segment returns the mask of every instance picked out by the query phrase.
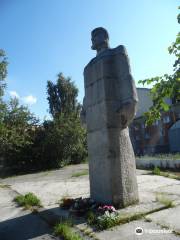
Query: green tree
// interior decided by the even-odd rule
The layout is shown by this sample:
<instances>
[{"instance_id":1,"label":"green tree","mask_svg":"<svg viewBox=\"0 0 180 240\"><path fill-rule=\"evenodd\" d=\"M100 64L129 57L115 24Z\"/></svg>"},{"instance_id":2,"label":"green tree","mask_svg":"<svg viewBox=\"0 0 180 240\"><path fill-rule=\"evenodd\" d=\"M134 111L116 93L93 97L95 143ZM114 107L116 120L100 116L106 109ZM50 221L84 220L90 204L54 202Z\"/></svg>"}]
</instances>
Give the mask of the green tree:
<instances>
[{"instance_id":1,"label":"green tree","mask_svg":"<svg viewBox=\"0 0 180 240\"><path fill-rule=\"evenodd\" d=\"M25 168L26 165L28 165L28 160L31 155L29 156L26 155L26 149L30 147L33 143L34 134L38 121L32 113L28 109L28 108L23 106L19 104L18 99L14 98L8 103L6 103L6 107L3 112L4 114L1 120L0 131L0 151L1 155L5 160L5 165L7 166L20 168Z\"/></svg>"},{"instance_id":2,"label":"green tree","mask_svg":"<svg viewBox=\"0 0 180 240\"><path fill-rule=\"evenodd\" d=\"M33 114L29 110L27 107L20 105L17 98L14 98L9 101L4 101L3 98L6 86L5 79L7 75L7 67L8 65L6 56L4 51L0 48L0 159L4 165L12 169L16 168L16 171L22 170L26 170L33 167L37 168L37 167L41 166L41 156L37 150L41 150L37 147L38 145L38 140L43 138L39 137L44 132L40 130L43 128L38 127L39 122Z\"/></svg>"},{"instance_id":3,"label":"green tree","mask_svg":"<svg viewBox=\"0 0 180 240\"><path fill-rule=\"evenodd\" d=\"M80 104L77 102L78 90L74 83L73 83L69 77L65 78L61 72L59 75L58 73L58 78L56 84L55 84L51 81L47 81L47 91L48 97L47 97L49 104L49 110L52 115L54 118L58 115L62 113L66 115L67 115L73 112L79 113L80 109Z\"/></svg>"},{"instance_id":4,"label":"green tree","mask_svg":"<svg viewBox=\"0 0 180 240\"><path fill-rule=\"evenodd\" d=\"M175 61L173 66L174 68L173 74L169 75L168 74L164 74L163 76L151 78L149 79L141 80L138 82L144 84L142 85L149 84L153 84L153 88L149 91L153 101L153 105L154 106L150 107L149 111L145 113L146 121L147 125L151 125L156 119L160 119L161 115L161 112L170 110L168 109L171 107L167 104L166 99L169 98L173 100L173 102L179 102L180 100L180 31L177 35L175 42L168 48L169 54L173 54L175 57ZM178 20L179 25L180 23L180 13L177 18Z\"/></svg>"},{"instance_id":5,"label":"green tree","mask_svg":"<svg viewBox=\"0 0 180 240\"><path fill-rule=\"evenodd\" d=\"M7 75L7 65L8 65L6 56L4 50L0 49L0 128L2 128L2 122L4 115L4 114L6 110L6 105L2 98L4 94L4 90L6 85L5 83L5 79Z\"/></svg>"},{"instance_id":6,"label":"green tree","mask_svg":"<svg viewBox=\"0 0 180 240\"><path fill-rule=\"evenodd\" d=\"M46 121L44 124L45 131L44 150L44 160L49 162L50 166L48 167L59 167L66 164L73 163L79 163L85 160L87 156L86 131L81 125L80 118L80 105L77 100L78 90L75 85L70 78L65 78L62 73L60 73L57 80L56 84L55 84L48 80L47 86L47 90L50 113L54 116L52 121Z\"/></svg>"},{"instance_id":7,"label":"green tree","mask_svg":"<svg viewBox=\"0 0 180 240\"><path fill-rule=\"evenodd\" d=\"M4 89L6 85L5 83L5 79L7 75L7 66L8 64L5 52L3 51L5 50L0 49L0 99L4 94Z\"/></svg>"},{"instance_id":8,"label":"green tree","mask_svg":"<svg viewBox=\"0 0 180 240\"><path fill-rule=\"evenodd\" d=\"M43 154L44 156L42 161L46 161L43 164L49 168L54 168L61 167L68 164L76 164L82 162L86 159L87 155L86 137L86 133L85 129L81 127L80 119L76 117L75 113L67 116L62 114L54 120L50 121L44 123L45 133L45 137L43 141Z\"/></svg>"}]
</instances>

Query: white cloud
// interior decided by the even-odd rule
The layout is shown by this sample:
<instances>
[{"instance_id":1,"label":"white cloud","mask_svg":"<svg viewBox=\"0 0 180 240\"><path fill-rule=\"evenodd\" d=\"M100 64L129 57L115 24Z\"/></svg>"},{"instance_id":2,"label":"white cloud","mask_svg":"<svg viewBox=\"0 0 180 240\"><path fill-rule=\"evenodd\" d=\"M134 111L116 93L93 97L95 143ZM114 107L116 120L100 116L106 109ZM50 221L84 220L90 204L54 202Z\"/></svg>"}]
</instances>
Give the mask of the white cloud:
<instances>
[{"instance_id":1,"label":"white cloud","mask_svg":"<svg viewBox=\"0 0 180 240\"><path fill-rule=\"evenodd\" d=\"M32 95L28 95L24 97L22 97L15 91L9 91L10 96L13 98L17 98L21 101L26 104L31 105L35 104L37 102L37 98L36 97Z\"/></svg>"},{"instance_id":2,"label":"white cloud","mask_svg":"<svg viewBox=\"0 0 180 240\"><path fill-rule=\"evenodd\" d=\"M29 95L24 97L23 96L22 101L25 103L31 105L35 104L37 102L37 98L31 95Z\"/></svg>"},{"instance_id":3,"label":"white cloud","mask_svg":"<svg viewBox=\"0 0 180 240\"><path fill-rule=\"evenodd\" d=\"M10 96L13 98L18 98L19 100L20 97L16 91L9 91Z\"/></svg>"}]
</instances>

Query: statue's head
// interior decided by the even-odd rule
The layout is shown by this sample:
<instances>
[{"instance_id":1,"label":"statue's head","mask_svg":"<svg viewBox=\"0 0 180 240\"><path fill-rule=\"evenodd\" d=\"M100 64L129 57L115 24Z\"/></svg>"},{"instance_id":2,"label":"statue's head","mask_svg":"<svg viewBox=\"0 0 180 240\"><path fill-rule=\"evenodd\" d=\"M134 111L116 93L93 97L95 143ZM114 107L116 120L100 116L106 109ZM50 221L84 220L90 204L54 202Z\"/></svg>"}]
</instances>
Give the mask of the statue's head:
<instances>
[{"instance_id":1,"label":"statue's head","mask_svg":"<svg viewBox=\"0 0 180 240\"><path fill-rule=\"evenodd\" d=\"M92 47L90 47L94 50L100 51L100 50L105 48L109 48L109 35L106 29L101 27L97 27L99 28L95 28L91 33Z\"/></svg>"}]
</instances>

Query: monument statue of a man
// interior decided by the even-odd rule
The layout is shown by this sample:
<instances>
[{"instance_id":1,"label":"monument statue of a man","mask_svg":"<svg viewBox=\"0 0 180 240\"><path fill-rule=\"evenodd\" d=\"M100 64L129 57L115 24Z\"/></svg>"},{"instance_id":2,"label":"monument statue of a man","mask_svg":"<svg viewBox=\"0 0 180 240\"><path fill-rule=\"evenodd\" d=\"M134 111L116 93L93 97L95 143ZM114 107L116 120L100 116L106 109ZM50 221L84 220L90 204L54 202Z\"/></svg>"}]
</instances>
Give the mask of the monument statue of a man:
<instances>
[{"instance_id":1,"label":"monument statue of a man","mask_svg":"<svg viewBox=\"0 0 180 240\"><path fill-rule=\"evenodd\" d=\"M83 105L82 117L84 117L87 126L88 142L89 171L90 175L90 192L91 198L98 202L106 204L111 204L119 208L138 202L138 190L137 185L135 159L129 135L128 125L132 120L135 114L138 98L133 78L131 73L128 56L125 47L122 45L112 49L109 46L109 36L106 29L100 27L92 30L92 49L97 51L96 57L92 59L84 69L84 75L85 95Z\"/></svg>"}]
</instances>

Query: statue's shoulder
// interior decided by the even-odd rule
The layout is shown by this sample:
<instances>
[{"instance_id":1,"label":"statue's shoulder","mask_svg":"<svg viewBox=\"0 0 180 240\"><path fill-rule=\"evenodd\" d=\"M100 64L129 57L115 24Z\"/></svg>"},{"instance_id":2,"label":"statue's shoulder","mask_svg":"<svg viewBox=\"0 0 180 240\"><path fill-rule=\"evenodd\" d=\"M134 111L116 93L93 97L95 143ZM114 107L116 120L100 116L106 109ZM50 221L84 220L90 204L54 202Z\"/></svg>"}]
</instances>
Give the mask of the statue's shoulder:
<instances>
[{"instance_id":1,"label":"statue's shoulder","mask_svg":"<svg viewBox=\"0 0 180 240\"><path fill-rule=\"evenodd\" d=\"M117 46L117 47L112 49L112 51L116 54L121 54L128 55L127 52L126 47L124 45L121 45Z\"/></svg>"},{"instance_id":2,"label":"statue's shoulder","mask_svg":"<svg viewBox=\"0 0 180 240\"><path fill-rule=\"evenodd\" d=\"M94 57L94 58L90 60L88 64L86 65L84 69L84 74L85 72L88 68L89 66L94 65L92 64L96 61L96 57Z\"/></svg>"},{"instance_id":3,"label":"statue's shoulder","mask_svg":"<svg viewBox=\"0 0 180 240\"><path fill-rule=\"evenodd\" d=\"M93 65L102 59L108 59L106 58L111 57L119 55L123 56L127 56L127 52L125 47L124 45L120 45L115 48L110 48L101 53L97 56L90 60L90 61L86 66L84 70L85 71L88 67Z\"/></svg>"}]
</instances>

